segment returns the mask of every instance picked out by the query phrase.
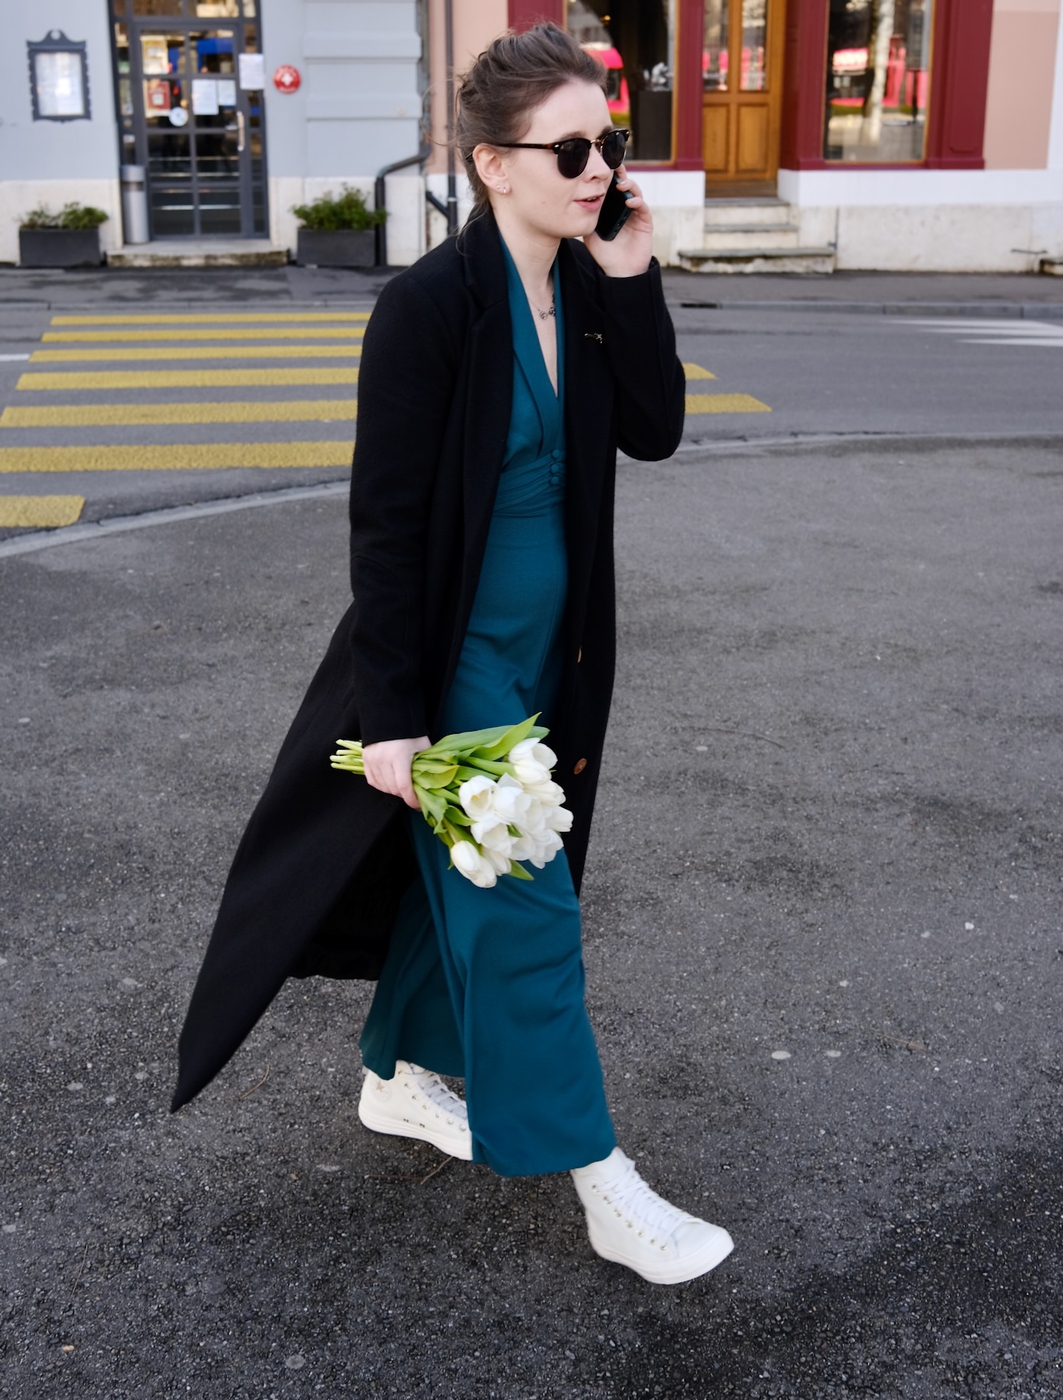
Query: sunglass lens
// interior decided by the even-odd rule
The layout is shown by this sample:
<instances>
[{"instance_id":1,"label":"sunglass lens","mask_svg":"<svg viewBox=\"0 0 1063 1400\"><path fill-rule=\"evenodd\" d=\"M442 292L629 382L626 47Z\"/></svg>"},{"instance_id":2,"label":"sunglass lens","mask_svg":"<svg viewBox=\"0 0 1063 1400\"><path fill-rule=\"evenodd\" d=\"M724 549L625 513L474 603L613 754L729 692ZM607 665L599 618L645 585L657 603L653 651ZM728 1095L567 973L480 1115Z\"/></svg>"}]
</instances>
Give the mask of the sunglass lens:
<instances>
[{"instance_id":1,"label":"sunglass lens","mask_svg":"<svg viewBox=\"0 0 1063 1400\"><path fill-rule=\"evenodd\" d=\"M582 174L588 164L591 143L584 138L572 138L560 143L557 149L558 171L564 178L573 179Z\"/></svg>"},{"instance_id":2,"label":"sunglass lens","mask_svg":"<svg viewBox=\"0 0 1063 1400\"><path fill-rule=\"evenodd\" d=\"M626 146L626 133L620 129L609 134L605 139L602 145L602 153L603 159L609 168L615 170L623 163Z\"/></svg>"}]
</instances>

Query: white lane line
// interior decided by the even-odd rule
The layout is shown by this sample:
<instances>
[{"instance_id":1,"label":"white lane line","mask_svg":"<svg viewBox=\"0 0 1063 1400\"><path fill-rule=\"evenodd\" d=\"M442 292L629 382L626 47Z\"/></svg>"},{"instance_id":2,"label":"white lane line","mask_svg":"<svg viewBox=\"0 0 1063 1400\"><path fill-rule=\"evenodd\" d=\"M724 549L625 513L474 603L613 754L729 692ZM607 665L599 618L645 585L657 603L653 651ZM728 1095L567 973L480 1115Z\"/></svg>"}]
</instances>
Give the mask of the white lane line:
<instances>
[{"instance_id":1,"label":"white lane line","mask_svg":"<svg viewBox=\"0 0 1063 1400\"><path fill-rule=\"evenodd\" d=\"M973 318L914 318L909 324L917 326L933 334L950 335L966 344L1063 347L1063 326L1044 321L1010 318L1006 320Z\"/></svg>"},{"instance_id":2,"label":"white lane line","mask_svg":"<svg viewBox=\"0 0 1063 1400\"><path fill-rule=\"evenodd\" d=\"M349 480L315 486L290 488L186 506L156 510L135 516L115 518L97 523L86 523L0 542L0 559L51 547L98 539L104 536L159 525L175 523L227 513L247 508L285 504L300 500L345 495L349 492Z\"/></svg>"},{"instance_id":3,"label":"white lane line","mask_svg":"<svg viewBox=\"0 0 1063 1400\"><path fill-rule=\"evenodd\" d=\"M1036 337L1035 336L999 338L974 338L966 339L961 343L983 345L1036 346L1046 346L1063 349L1063 334L1058 338Z\"/></svg>"},{"instance_id":4,"label":"white lane line","mask_svg":"<svg viewBox=\"0 0 1063 1400\"><path fill-rule=\"evenodd\" d=\"M28 361L31 357L29 352L22 354L0 354L0 361L8 362L17 361Z\"/></svg>"}]
</instances>

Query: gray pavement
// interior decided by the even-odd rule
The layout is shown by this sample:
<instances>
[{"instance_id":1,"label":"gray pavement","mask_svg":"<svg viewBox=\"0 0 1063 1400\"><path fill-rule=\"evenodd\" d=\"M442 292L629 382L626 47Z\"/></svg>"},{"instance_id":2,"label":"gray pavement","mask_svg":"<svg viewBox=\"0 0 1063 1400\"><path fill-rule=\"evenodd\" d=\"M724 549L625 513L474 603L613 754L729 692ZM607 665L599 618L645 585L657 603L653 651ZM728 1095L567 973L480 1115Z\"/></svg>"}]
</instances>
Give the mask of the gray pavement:
<instances>
[{"instance_id":1,"label":"gray pavement","mask_svg":"<svg viewBox=\"0 0 1063 1400\"><path fill-rule=\"evenodd\" d=\"M234 844L347 593L342 486L249 508L170 516L0 557L4 840L0 844L5 1027L0 1078L10 1135L3 1198L0 1394L20 1400L399 1398L626 1400L630 1397L1059 1400L1063 1386L1058 1280L1063 1272L1063 1052L1058 1025L1063 968L1060 662L1063 515L1059 443L942 440L689 444L669 464L622 466L617 499L621 666L585 897L589 996L621 1143L664 1194L732 1229L736 1253L704 1281L657 1289L590 1254L573 1191L564 1178L505 1181L419 1145L371 1136L357 1124L357 1037L370 989L315 981L290 984L227 1071L188 1111L168 1116L176 1034ZM1060 361L1050 350L1027 350L1032 374Z\"/></svg>"},{"instance_id":2,"label":"gray pavement","mask_svg":"<svg viewBox=\"0 0 1063 1400\"><path fill-rule=\"evenodd\" d=\"M249 358L248 339L223 348L226 359L138 361L131 345L103 347L110 360L41 363L30 355L95 353L99 346L42 344L42 336L86 332L52 324L53 315L203 314L311 316L325 312L367 313L388 274L286 268L212 271L34 273L0 270L0 403L6 406L0 449L98 448L91 469L70 470L66 458L39 466L0 450L0 495L85 497L80 519L89 523L153 510L345 480L354 425L349 413L356 389L342 384L175 385L169 371L285 369L285 342L265 349L277 359ZM981 441L1060 440L1063 432L1063 278L835 273L834 277L704 277L670 270L664 276L684 361L711 376L689 379L689 392L711 396L687 419L686 442L713 449L751 440L768 443L867 439ZM235 402L252 410L307 401L345 404L347 418L217 422L209 411ZM205 447L258 449L275 446L270 466L194 463ZM161 370L150 387L83 381L76 370ZM206 404L203 421L138 423L136 408L193 410ZM86 415L84 422L25 422L26 410ZM204 331L163 322L141 333L180 337ZM143 447L143 456L115 471L108 452ZM276 448L305 443L315 465L302 465ZM155 448L181 447L184 466L167 468ZM92 413L129 410L131 421L93 422ZM25 533L0 523L0 541ZM305 376L315 361L302 358L291 365ZM59 370L45 389L41 373ZM358 365L333 358L324 367Z\"/></svg>"}]
</instances>

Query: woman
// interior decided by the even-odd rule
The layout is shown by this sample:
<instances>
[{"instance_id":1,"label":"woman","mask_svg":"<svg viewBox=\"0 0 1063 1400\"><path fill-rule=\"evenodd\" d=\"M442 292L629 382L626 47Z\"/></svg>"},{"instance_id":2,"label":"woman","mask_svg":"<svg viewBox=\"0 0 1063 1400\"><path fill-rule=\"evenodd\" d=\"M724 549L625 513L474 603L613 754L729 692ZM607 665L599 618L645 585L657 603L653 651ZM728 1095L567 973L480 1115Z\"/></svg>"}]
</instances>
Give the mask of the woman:
<instances>
[{"instance_id":1,"label":"woman","mask_svg":"<svg viewBox=\"0 0 1063 1400\"><path fill-rule=\"evenodd\" d=\"M677 1283L711 1270L733 1247L727 1232L675 1209L649 1189L616 1144L584 1002L578 895L613 676L612 503L616 448L647 461L669 456L681 437L685 386L651 248L652 216L621 164L626 137L612 133L601 67L562 30L549 24L495 41L461 82L456 132L477 206L465 230L393 280L382 293L365 337L351 496L352 603L308 692L236 856L181 1040L181 1074L173 1107L188 1101L225 1063L288 975L379 977L361 1044L367 1070L358 1113L368 1128L428 1141L454 1156L485 1162L502 1175L571 1171L596 1251L656 1282ZM485 891L460 878L416 809L409 768L414 754L444 733L515 722L536 711L550 729L574 822L565 849L528 884L508 879ZM632 214L616 240L605 243L593 233L602 199L617 166ZM327 767L337 737L362 738L366 784ZM440 1073L465 1079L465 1101L443 1084Z\"/></svg>"}]
</instances>

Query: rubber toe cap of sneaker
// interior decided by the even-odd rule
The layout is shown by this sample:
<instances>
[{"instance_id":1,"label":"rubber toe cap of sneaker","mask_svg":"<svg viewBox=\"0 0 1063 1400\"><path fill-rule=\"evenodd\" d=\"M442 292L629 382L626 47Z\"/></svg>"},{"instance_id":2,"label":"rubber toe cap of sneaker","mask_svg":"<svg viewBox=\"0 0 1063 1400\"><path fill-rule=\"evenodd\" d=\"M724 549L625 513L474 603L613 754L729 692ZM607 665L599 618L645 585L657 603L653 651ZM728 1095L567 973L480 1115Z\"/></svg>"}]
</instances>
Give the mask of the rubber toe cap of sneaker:
<instances>
[{"instance_id":1,"label":"rubber toe cap of sneaker","mask_svg":"<svg viewBox=\"0 0 1063 1400\"><path fill-rule=\"evenodd\" d=\"M731 1253L734 1247L733 1239L725 1229L711 1223L695 1219L681 1225L675 1232L673 1236L679 1258L700 1264L703 1272L707 1272L716 1266Z\"/></svg>"}]
</instances>

